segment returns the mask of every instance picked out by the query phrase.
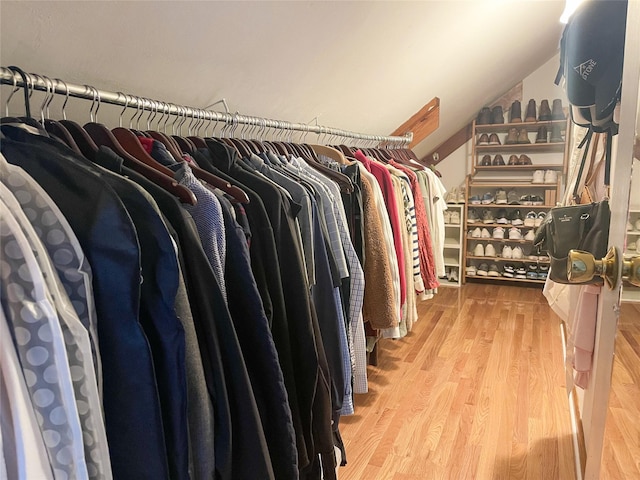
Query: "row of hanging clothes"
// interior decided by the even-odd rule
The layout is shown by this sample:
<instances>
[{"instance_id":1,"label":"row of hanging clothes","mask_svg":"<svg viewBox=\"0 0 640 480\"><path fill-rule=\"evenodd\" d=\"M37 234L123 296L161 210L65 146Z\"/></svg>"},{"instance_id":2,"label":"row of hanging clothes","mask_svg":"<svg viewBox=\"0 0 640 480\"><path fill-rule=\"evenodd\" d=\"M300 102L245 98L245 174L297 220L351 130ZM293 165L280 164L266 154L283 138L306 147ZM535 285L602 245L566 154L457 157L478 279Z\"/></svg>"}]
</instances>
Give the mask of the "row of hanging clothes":
<instances>
[{"instance_id":1,"label":"row of hanging clothes","mask_svg":"<svg viewBox=\"0 0 640 480\"><path fill-rule=\"evenodd\" d=\"M336 465L347 461L339 430L340 416L354 414L353 394L367 392L367 352L380 336L402 338L417 320L416 303L435 294L442 253L436 247L442 227L444 189L433 171L423 169L409 149L360 148L211 136L168 134L164 131L112 128L93 121L81 126L72 120L32 119L24 77L26 117L3 117L0 129L0 270L1 288L0 409L2 434L0 479L336 479Z\"/></svg>"}]
</instances>

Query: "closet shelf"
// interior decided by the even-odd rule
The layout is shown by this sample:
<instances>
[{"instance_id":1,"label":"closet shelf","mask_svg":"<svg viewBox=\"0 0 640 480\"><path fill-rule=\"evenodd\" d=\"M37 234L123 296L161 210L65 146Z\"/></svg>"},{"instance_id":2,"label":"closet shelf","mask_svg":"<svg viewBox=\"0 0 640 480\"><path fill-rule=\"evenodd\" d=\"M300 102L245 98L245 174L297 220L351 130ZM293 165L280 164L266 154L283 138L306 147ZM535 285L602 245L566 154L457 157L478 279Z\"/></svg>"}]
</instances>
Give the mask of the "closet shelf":
<instances>
[{"instance_id":1,"label":"closet shelf","mask_svg":"<svg viewBox=\"0 0 640 480\"><path fill-rule=\"evenodd\" d=\"M478 256L467 255L466 259L475 260L487 260L495 262L505 262L518 263L549 264L550 262L548 259L547 261L541 260L534 260L526 258L518 259L498 257Z\"/></svg>"},{"instance_id":2,"label":"closet shelf","mask_svg":"<svg viewBox=\"0 0 640 480\"><path fill-rule=\"evenodd\" d=\"M540 143L518 144L496 145L476 145L476 151L478 154L492 152L534 152L538 153L547 152L562 152L565 147L565 142L555 142L553 143Z\"/></svg>"},{"instance_id":3,"label":"closet shelf","mask_svg":"<svg viewBox=\"0 0 640 480\"><path fill-rule=\"evenodd\" d=\"M534 226L517 225L509 224L489 223L485 223L479 222L477 223L468 223L467 225L470 227L498 227L509 228L514 227L522 229L525 228L529 229L530 228L538 228Z\"/></svg>"},{"instance_id":4,"label":"closet shelf","mask_svg":"<svg viewBox=\"0 0 640 480\"><path fill-rule=\"evenodd\" d=\"M524 171L547 170L561 170L564 168L563 165L553 164L534 164L532 165L511 165L493 166L495 165L488 166L476 165L475 169L480 171L498 171L502 172L515 171Z\"/></svg>"},{"instance_id":5,"label":"closet shelf","mask_svg":"<svg viewBox=\"0 0 640 480\"><path fill-rule=\"evenodd\" d=\"M528 244L532 244L534 240L517 240L505 238L504 239L496 238L487 238L471 237L467 237L467 241L474 241L477 243L483 243L485 242L490 243L494 242L503 243L511 243Z\"/></svg>"},{"instance_id":6,"label":"closet shelf","mask_svg":"<svg viewBox=\"0 0 640 480\"><path fill-rule=\"evenodd\" d=\"M469 187L472 188L490 187L517 188L525 187L528 188L556 188L556 183L534 183L530 181L513 181L511 178L507 181L500 182L496 181L475 181L469 182ZM471 204L468 205L472 206Z\"/></svg>"},{"instance_id":7,"label":"closet shelf","mask_svg":"<svg viewBox=\"0 0 640 480\"><path fill-rule=\"evenodd\" d=\"M514 278L499 276L488 276L470 275L466 275L467 279L493 280L501 281L518 282L527 283L544 284L546 280L522 279Z\"/></svg>"},{"instance_id":8,"label":"closet shelf","mask_svg":"<svg viewBox=\"0 0 640 480\"><path fill-rule=\"evenodd\" d=\"M512 128L520 129L524 128L529 132L535 132L542 126L546 126L549 131L554 126L560 126L562 131L564 131L566 127L566 120L553 120L551 121L523 122L498 124L475 125L475 129L476 133L507 133Z\"/></svg>"},{"instance_id":9,"label":"closet shelf","mask_svg":"<svg viewBox=\"0 0 640 480\"><path fill-rule=\"evenodd\" d=\"M496 208L515 209L526 210L527 208L536 209L547 209L547 210L553 207L549 205L519 205L497 204L493 203L491 204L470 204L470 208Z\"/></svg>"}]
</instances>

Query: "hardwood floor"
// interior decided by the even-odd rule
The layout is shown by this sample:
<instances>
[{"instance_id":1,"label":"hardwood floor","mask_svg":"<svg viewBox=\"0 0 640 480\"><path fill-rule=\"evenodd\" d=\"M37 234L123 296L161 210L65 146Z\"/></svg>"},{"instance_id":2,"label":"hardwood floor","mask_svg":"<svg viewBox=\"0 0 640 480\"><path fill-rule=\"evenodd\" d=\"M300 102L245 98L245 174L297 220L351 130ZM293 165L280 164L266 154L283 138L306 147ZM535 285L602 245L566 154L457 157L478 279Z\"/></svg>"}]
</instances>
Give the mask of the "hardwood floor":
<instances>
[{"instance_id":1,"label":"hardwood floor","mask_svg":"<svg viewBox=\"0 0 640 480\"><path fill-rule=\"evenodd\" d=\"M608 480L631 479L640 479L640 304L623 304L617 334L610 401L606 427L601 478Z\"/></svg>"},{"instance_id":2,"label":"hardwood floor","mask_svg":"<svg viewBox=\"0 0 640 480\"><path fill-rule=\"evenodd\" d=\"M539 289L469 283L462 288L443 288L434 300L419 304L420 320L405 340L381 340L378 367L369 366L369 394L356 395L356 414L341 419L341 431L346 447L348 465L339 469L339 480L522 479L566 480L575 478L569 410L564 378L563 359L559 319L549 308ZM640 478L640 439L638 421L640 330L637 310L625 307L621 329L614 373L614 392L604 456L609 479Z\"/></svg>"}]
</instances>

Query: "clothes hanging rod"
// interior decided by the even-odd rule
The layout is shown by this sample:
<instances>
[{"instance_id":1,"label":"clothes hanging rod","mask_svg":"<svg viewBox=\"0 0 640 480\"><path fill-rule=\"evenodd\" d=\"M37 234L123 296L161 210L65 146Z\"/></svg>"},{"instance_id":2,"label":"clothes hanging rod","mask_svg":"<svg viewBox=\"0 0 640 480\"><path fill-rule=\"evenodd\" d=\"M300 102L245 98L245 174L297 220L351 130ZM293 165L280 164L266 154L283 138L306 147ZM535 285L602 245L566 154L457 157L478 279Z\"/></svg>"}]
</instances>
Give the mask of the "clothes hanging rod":
<instances>
[{"instance_id":1,"label":"clothes hanging rod","mask_svg":"<svg viewBox=\"0 0 640 480\"><path fill-rule=\"evenodd\" d=\"M124 93L100 90L88 85L82 85L71 83L37 74L26 72L28 88L98 102L134 108L138 110L143 110L210 121L223 122L230 125L242 124L283 130L336 136L346 138L369 141L392 147L405 147L411 143L414 134L410 132L403 136L383 136L360 133L319 125L309 125L246 115L225 113L174 104ZM14 86L16 90L25 86L21 74L5 67L0 67L0 83Z\"/></svg>"}]
</instances>

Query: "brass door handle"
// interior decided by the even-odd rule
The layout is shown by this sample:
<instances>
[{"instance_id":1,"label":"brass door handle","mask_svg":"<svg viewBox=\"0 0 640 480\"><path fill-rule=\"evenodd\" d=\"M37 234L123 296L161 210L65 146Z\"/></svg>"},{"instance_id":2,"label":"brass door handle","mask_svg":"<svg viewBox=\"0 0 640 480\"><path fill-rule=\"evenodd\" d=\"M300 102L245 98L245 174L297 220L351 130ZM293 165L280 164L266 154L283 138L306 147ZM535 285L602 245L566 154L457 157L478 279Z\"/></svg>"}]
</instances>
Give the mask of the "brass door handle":
<instances>
[{"instance_id":1,"label":"brass door handle","mask_svg":"<svg viewBox=\"0 0 640 480\"><path fill-rule=\"evenodd\" d=\"M594 276L598 276L602 277L609 289L615 288L617 284L618 274L621 267L622 278L627 280L632 284L636 286L640 286L640 255L628 260L623 260L614 246L610 248L605 257L597 261L591 253L577 250L570 250L567 265L567 278L572 283L585 283L590 281Z\"/></svg>"},{"instance_id":2,"label":"brass door handle","mask_svg":"<svg viewBox=\"0 0 640 480\"><path fill-rule=\"evenodd\" d=\"M599 276L603 278L608 288L613 289L617 285L619 269L619 256L615 247L610 247L605 257L600 260L596 260L592 254L588 252L577 250L570 250L567 262L567 277L570 283L586 283L593 279L594 276Z\"/></svg>"}]
</instances>

